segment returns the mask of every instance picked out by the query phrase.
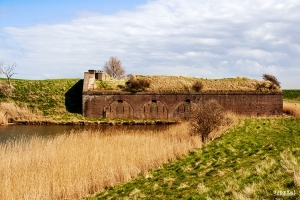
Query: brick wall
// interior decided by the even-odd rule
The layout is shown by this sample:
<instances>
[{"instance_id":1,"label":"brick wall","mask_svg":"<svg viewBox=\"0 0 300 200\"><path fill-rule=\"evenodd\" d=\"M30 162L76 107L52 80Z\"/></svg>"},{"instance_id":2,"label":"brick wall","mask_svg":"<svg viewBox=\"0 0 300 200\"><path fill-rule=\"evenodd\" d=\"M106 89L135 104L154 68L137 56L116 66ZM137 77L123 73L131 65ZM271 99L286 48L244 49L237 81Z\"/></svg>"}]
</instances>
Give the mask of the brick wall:
<instances>
[{"instance_id":1,"label":"brick wall","mask_svg":"<svg viewBox=\"0 0 300 200\"><path fill-rule=\"evenodd\" d=\"M239 114L250 116L272 116L281 115L283 104L282 93L278 92L270 93L248 92L234 92L228 93L224 92L206 93L186 93L168 94L146 93L139 93L133 94L125 92L115 93L104 93L100 92L84 91L83 94L83 115L87 117L127 118L150 119L186 119L190 116L191 106L203 103L211 99L215 99L226 109Z\"/></svg>"}]
</instances>

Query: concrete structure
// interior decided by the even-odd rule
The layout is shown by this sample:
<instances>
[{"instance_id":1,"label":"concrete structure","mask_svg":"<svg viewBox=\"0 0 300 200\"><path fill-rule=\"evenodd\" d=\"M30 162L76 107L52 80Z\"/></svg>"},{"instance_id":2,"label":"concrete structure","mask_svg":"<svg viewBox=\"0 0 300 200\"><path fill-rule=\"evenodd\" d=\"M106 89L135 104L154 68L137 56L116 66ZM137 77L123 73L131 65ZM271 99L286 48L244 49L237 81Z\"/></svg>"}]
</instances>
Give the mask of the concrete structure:
<instances>
[{"instance_id":1,"label":"concrete structure","mask_svg":"<svg viewBox=\"0 0 300 200\"><path fill-rule=\"evenodd\" d=\"M109 75L104 72L100 70L88 70L88 72L85 72L84 75L84 82L83 91L92 90L94 89L94 81L97 80L107 80L111 77Z\"/></svg>"},{"instance_id":2,"label":"concrete structure","mask_svg":"<svg viewBox=\"0 0 300 200\"><path fill-rule=\"evenodd\" d=\"M92 89L95 78L104 77L103 72L91 71L85 73L83 92L83 108L82 112L85 117L93 117L97 118L101 117L106 118L126 118L149 119L187 119L189 118L192 105L201 104L211 99L215 99L217 101L226 109L238 114L250 116L274 116L282 114L283 105L282 92L271 92L267 93L263 92L217 92L179 93L166 93L144 92L140 92L133 94L129 92L109 92L95 91Z\"/></svg>"}]
</instances>

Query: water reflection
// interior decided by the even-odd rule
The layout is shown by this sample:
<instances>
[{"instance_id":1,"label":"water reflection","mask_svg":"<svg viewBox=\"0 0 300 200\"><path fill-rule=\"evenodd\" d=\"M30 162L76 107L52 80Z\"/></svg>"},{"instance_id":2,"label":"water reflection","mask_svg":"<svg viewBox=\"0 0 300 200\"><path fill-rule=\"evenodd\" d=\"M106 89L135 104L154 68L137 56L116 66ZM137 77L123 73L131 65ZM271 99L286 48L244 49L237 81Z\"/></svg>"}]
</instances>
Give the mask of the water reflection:
<instances>
[{"instance_id":1,"label":"water reflection","mask_svg":"<svg viewBox=\"0 0 300 200\"><path fill-rule=\"evenodd\" d=\"M0 142L5 142L9 140L17 140L21 138L29 138L36 135L38 136L45 137L50 137L54 136L58 134L61 134L72 131L89 130L95 130L93 131L99 130L102 132L106 130L110 130L121 129L125 131L135 130L140 131L150 130L159 131L163 131L168 129L171 125L143 125L115 126L106 125L92 126L69 126L49 125L45 126L37 125L10 125L6 126L0 126Z\"/></svg>"}]
</instances>

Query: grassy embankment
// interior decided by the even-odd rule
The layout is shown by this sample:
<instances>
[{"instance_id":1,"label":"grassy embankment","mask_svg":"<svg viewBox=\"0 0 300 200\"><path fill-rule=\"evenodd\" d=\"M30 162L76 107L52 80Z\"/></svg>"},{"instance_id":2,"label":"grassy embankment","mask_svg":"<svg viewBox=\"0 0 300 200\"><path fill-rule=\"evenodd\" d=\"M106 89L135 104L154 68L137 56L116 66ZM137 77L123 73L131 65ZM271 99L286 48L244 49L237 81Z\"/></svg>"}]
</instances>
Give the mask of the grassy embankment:
<instances>
[{"instance_id":1,"label":"grassy embankment","mask_svg":"<svg viewBox=\"0 0 300 200\"><path fill-rule=\"evenodd\" d=\"M81 104L82 80L78 79L60 79L38 80L32 80L12 79L12 84L15 89L10 97L0 96L1 110L9 115L6 117L16 120L30 121L41 120L70 120L77 119L75 120L83 119L81 114ZM0 82L4 82L6 80L1 78Z\"/></svg>"},{"instance_id":2,"label":"grassy embankment","mask_svg":"<svg viewBox=\"0 0 300 200\"><path fill-rule=\"evenodd\" d=\"M93 119L82 117L82 91L83 79L57 79L35 80L11 79L12 84L15 89L10 97L6 97L0 94L0 124L5 124L9 121L31 123L58 123L63 124L84 122L87 124L100 123L98 122L109 123L121 123L121 120L110 120L101 118ZM7 81L4 79L0 79L0 83Z\"/></svg>"},{"instance_id":3,"label":"grassy embankment","mask_svg":"<svg viewBox=\"0 0 300 200\"><path fill-rule=\"evenodd\" d=\"M145 176L143 175L131 182L119 185L113 188L104 191L88 199L271 199L280 198L299 199L300 193L300 118L264 118L260 119L246 119L240 120L239 124L231 129L221 138L213 141L201 149L190 152L189 155L180 160L165 165L159 169L153 171Z\"/></svg>"},{"instance_id":4,"label":"grassy embankment","mask_svg":"<svg viewBox=\"0 0 300 200\"><path fill-rule=\"evenodd\" d=\"M81 115L82 99L82 90L83 80L79 79L58 79L36 80L32 80L12 79L12 84L15 89L9 98L0 95L0 124L7 123L7 118L16 121L28 121L33 122L46 121L50 122L57 121L75 122L81 120L91 120L91 119L86 119ZM150 87L146 90L158 92L192 92L192 86L195 81L199 80L203 83L203 87L202 91L214 91L218 90L229 91L257 91L257 84L264 83L264 82L241 77L224 79L206 79L178 76L137 76L137 78L146 79L150 81ZM95 90L108 90L119 91L126 86L125 85L126 80L116 80L112 79L107 81L96 81L95 86ZM107 119L92 119L94 121L107 121ZM0 79L0 83L6 82L5 78ZM266 88L268 86L268 82L266 82ZM270 89L265 88L266 92ZM261 92L262 88L259 89Z\"/></svg>"}]
</instances>

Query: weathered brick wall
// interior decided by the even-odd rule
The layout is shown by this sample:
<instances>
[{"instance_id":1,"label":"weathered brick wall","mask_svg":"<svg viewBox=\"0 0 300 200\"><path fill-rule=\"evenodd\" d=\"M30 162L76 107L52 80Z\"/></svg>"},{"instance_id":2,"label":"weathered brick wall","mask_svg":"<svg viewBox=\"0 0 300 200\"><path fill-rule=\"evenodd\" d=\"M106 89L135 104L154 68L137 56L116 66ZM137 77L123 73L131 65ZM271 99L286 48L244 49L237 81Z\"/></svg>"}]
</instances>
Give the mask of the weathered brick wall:
<instances>
[{"instance_id":1,"label":"weathered brick wall","mask_svg":"<svg viewBox=\"0 0 300 200\"><path fill-rule=\"evenodd\" d=\"M145 93L129 94L131 93L113 93L89 92L83 92L83 115L87 117L127 118L152 119L181 119L188 118L189 116L192 104L200 104L212 99L216 100L226 109L239 114L250 116L265 116L280 115L282 114L283 104L282 93L278 92L270 93L242 92L228 93L224 92L206 93L195 93L167 94Z\"/></svg>"}]
</instances>

